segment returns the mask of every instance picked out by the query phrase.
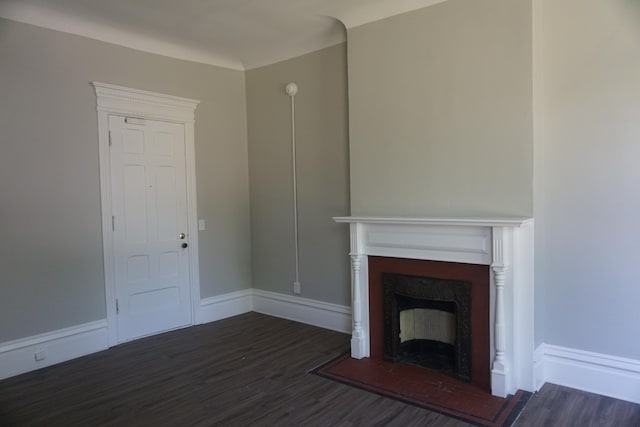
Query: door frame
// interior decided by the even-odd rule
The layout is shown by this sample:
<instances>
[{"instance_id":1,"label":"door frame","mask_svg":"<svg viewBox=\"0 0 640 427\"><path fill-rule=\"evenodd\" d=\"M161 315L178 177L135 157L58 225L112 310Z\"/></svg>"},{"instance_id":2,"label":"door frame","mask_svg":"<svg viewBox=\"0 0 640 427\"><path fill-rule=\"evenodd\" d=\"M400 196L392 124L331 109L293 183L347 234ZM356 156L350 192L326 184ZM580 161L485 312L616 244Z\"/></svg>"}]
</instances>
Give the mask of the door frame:
<instances>
[{"instance_id":1,"label":"door frame","mask_svg":"<svg viewBox=\"0 0 640 427\"><path fill-rule=\"evenodd\" d=\"M113 115L139 118L183 124L185 135L185 147L188 225L189 241L189 272L191 303L191 325L199 323L200 301L197 203L196 194L195 147L194 127L195 110L200 101L93 81L92 84L95 89L97 100L100 188L106 307L108 343L110 347L119 344L116 305L116 285L114 247L112 224L111 175L109 144L109 116Z\"/></svg>"}]
</instances>

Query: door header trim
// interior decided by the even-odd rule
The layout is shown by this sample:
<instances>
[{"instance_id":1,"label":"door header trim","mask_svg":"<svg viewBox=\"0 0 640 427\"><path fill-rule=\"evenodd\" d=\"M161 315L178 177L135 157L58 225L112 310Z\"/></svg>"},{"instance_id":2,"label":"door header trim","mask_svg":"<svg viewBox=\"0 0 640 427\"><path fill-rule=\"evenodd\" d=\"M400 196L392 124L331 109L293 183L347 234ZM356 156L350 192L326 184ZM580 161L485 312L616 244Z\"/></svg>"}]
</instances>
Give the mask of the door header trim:
<instances>
[{"instance_id":1,"label":"door header trim","mask_svg":"<svg viewBox=\"0 0 640 427\"><path fill-rule=\"evenodd\" d=\"M109 113L129 116L147 118L182 123L193 123L195 119L195 110L200 101L192 99L163 94L93 81L93 85L97 96L97 111L105 111Z\"/></svg>"}]
</instances>

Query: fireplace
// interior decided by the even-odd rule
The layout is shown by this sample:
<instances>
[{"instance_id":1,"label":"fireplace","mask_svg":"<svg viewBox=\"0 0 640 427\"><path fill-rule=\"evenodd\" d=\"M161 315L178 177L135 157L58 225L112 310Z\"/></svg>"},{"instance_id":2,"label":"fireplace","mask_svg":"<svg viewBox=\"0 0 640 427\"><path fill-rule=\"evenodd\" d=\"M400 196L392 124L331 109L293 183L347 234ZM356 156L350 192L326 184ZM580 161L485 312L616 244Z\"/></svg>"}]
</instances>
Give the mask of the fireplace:
<instances>
[{"instance_id":1,"label":"fireplace","mask_svg":"<svg viewBox=\"0 0 640 427\"><path fill-rule=\"evenodd\" d=\"M533 358L534 345L533 330L533 220L524 218L498 219L453 219L341 217L334 219L338 222L349 223L351 237L353 330L351 344L351 356L355 358L385 358L384 282L391 278L385 274L423 278L471 283L471 359L469 368L462 360L466 355L461 341L459 349L454 343L453 374L463 381L467 380L502 398L519 390L534 391ZM461 301L436 302L439 297L403 295L399 302L414 310L431 310L427 313L420 312L406 313L404 317L429 316L455 318L455 330L459 330L460 315L457 306ZM480 269L474 273L484 278L484 285L478 284L478 279L465 277L466 269ZM436 270L424 270L422 263L430 263ZM378 260L393 264L393 268L378 265ZM420 336L427 341L448 341L439 338L434 340ZM397 358L392 349L387 358ZM451 328L451 324L438 326L443 329Z\"/></svg>"}]
</instances>

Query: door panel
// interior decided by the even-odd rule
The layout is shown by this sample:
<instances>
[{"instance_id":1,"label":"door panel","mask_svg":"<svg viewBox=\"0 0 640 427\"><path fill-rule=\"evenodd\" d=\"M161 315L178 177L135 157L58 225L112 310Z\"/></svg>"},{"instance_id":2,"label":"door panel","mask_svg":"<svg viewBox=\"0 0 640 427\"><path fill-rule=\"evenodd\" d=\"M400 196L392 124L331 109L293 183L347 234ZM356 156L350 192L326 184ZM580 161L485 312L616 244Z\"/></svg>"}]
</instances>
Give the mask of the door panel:
<instances>
[{"instance_id":1,"label":"door panel","mask_svg":"<svg viewBox=\"0 0 640 427\"><path fill-rule=\"evenodd\" d=\"M187 211L184 125L147 120L136 120L134 124L126 123L124 117L110 116L112 202L114 219L114 244L118 329L118 338L120 342L191 324L190 286L188 269L189 261L189 248L182 248L182 244L188 244L188 236L180 239L180 233L187 233Z\"/></svg>"}]
</instances>

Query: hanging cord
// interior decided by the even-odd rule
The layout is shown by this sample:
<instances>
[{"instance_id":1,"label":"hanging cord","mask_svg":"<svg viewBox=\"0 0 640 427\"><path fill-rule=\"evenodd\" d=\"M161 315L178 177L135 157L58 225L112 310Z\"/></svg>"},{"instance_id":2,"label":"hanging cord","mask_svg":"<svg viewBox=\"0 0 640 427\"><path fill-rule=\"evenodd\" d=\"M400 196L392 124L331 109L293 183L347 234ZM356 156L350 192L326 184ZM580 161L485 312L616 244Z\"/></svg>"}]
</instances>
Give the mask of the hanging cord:
<instances>
[{"instance_id":1,"label":"hanging cord","mask_svg":"<svg viewBox=\"0 0 640 427\"><path fill-rule=\"evenodd\" d=\"M295 275L294 290L297 294L300 292L299 271L299 247L298 224L298 211L297 188L296 136L295 131L295 96L298 90L298 88L296 84L292 82L287 84L285 88L286 93L290 96L291 102L291 129L292 151L292 164L293 200L294 233L295 255Z\"/></svg>"}]
</instances>

